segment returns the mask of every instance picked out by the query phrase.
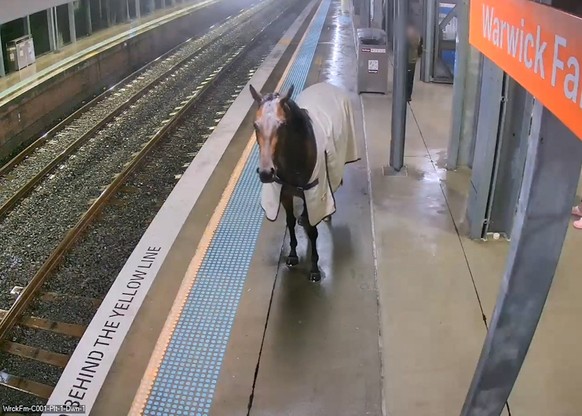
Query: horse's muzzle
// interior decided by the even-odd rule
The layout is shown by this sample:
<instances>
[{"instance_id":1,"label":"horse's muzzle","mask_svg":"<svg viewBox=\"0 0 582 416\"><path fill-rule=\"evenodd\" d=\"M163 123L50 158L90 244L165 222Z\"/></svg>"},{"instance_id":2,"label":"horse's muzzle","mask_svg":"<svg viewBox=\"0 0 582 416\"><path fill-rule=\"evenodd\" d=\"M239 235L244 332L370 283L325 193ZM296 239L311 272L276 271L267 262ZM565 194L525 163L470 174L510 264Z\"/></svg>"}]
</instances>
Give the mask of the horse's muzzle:
<instances>
[{"instance_id":1,"label":"horse's muzzle","mask_svg":"<svg viewBox=\"0 0 582 416\"><path fill-rule=\"evenodd\" d=\"M275 172L273 168L269 170L261 170L257 167L257 173L259 174L259 178L262 183L270 183L274 182L275 178Z\"/></svg>"}]
</instances>

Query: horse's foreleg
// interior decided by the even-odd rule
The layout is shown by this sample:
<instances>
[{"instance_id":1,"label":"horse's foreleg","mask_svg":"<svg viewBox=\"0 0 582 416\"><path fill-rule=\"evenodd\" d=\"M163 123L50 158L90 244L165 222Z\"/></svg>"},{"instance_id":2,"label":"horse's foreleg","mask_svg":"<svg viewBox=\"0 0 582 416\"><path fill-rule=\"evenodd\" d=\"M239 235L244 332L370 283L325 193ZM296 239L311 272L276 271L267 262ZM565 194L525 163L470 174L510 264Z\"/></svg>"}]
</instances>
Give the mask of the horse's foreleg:
<instances>
[{"instance_id":1,"label":"horse's foreleg","mask_svg":"<svg viewBox=\"0 0 582 416\"><path fill-rule=\"evenodd\" d=\"M318 266L319 256L317 249L317 245L318 231L316 226L309 226L309 224L306 228L308 236L310 241L311 249L311 263L310 280L316 282L321 281L321 273Z\"/></svg>"},{"instance_id":2,"label":"horse's foreleg","mask_svg":"<svg viewBox=\"0 0 582 416\"><path fill-rule=\"evenodd\" d=\"M294 266L298 264L299 260L296 251L297 244L296 231L295 233L296 219L293 210L293 197L282 196L282 202L283 206L286 212L286 219L290 237L290 253L287 258L286 263L289 266Z\"/></svg>"},{"instance_id":3,"label":"horse's foreleg","mask_svg":"<svg viewBox=\"0 0 582 416\"><path fill-rule=\"evenodd\" d=\"M305 200L304 201L304 206L303 211L298 221L300 226L304 227L309 226L309 224L307 208Z\"/></svg>"}]
</instances>

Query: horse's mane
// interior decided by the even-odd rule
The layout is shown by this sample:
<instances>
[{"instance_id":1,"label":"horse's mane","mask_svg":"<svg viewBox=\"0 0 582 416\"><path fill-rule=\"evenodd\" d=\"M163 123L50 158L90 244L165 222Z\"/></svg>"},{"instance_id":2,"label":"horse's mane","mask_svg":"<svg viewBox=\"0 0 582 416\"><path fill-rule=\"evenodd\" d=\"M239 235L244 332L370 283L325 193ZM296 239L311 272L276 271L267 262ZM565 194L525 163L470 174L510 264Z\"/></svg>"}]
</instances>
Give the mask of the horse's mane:
<instances>
[{"instance_id":1,"label":"horse's mane","mask_svg":"<svg viewBox=\"0 0 582 416\"><path fill-rule=\"evenodd\" d=\"M311 119L307 110L300 107L296 102L291 99L286 102L288 110L289 124L296 128L298 128L304 132L311 132L312 128Z\"/></svg>"}]
</instances>

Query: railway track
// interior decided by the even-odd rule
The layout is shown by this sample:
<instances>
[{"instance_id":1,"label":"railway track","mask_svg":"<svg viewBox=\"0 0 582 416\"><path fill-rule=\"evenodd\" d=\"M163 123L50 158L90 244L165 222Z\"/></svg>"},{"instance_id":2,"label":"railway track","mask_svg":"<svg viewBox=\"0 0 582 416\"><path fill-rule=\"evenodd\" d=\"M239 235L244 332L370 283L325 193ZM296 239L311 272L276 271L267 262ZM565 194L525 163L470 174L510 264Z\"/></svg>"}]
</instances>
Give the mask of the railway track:
<instances>
[{"instance_id":1,"label":"railway track","mask_svg":"<svg viewBox=\"0 0 582 416\"><path fill-rule=\"evenodd\" d=\"M65 161L80 147L93 137L108 124L174 73L181 68L191 63L230 29L226 23L233 17L231 16L210 33L194 41L188 41L174 48L121 81L67 117L0 168L0 219L4 216L41 182L48 174ZM233 19L233 25L244 24L249 21L257 10L255 6ZM90 123L85 123L82 117L89 118ZM78 120L81 127L74 124ZM47 142L52 145L46 148Z\"/></svg>"},{"instance_id":2,"label":"railway track","mask_svg":"<svg viewBox=\"0 0 582 416\"><path fill-rule=\"evenodd\" d=\"M33 404L44 402L50 393L78 340L123 263L180 175L166 171L168 164L163 158L174 157L172 163L174 171L185 168L252 74L253 70L268 53L276 41L307 4L307 0L288 2L286 11L264 8L256 15L263 18L270 13L269 24L261 29L255 29L251 37L232 47L232 52L218 69L214 69L201 85L197 87L186 102L182 101L170 117L162 122L159 128L92 203L90 207L70 230L25 287L16 289L18 298L9 309L0 310L0 354L3 362L12 368L0 368L0 402L7 402L3 396L9 391L13 400L22 398ZM110 254L116 261L102 260L103 268L110 268L103 285L103 273L95 273L96 277L86 279L82 297L71 283L79 277L87 252L95 256L103 247L95 248L106 241L124 240L124 236L129 239L122 244L123 250ZM104 230L120 222L131 225L132 231L118 237ZM139 205L143 214L144 196L148 203L147 215L138 221L128 211L128 207ZM146 175L149 179L140 179L144 169L161 173ZM21 372L18 363L27 362L28 369ZM91 291L91 281L101 288ZM98 213L102 213L99 222L95 223ZM207 109L203 118L198 112ZM90 274L88 270L82 270L85 275ZM159 181L161 175L166 181ZM79 244L79 237L85 236ZM250 18L247 24L253 25ZM37 376L41 371L44 377ZM163 191L157 189L163 185Z\"/></svg>"},{"instance_id":3,"label":"railway track","mask_svg":"<svg viewBox=\"0 0 582 416\"><path fill-rule=\"evenodd\" d=\"M97 132L38 184L34 189L0 220L0 239L3 243L3 250L0 254L0 309L5 309L15 296L7 294L16 286L25 287L31 276L38 272L51 253L87 210L87 204L99 198L115 173L121 172L126 164L141 151L151 137L176 115L180 108L193 99L223 70L229 56L250 41L252 33L259 32L259 22L270 20L277 9L274 0L268 0L248 11L254 16L243 25L233 18L228 24L229 31L210 47L199 53L195 59L179 68L117 117ZM48 147L58 145L46 143Z\"/></svg>"}]
</instances>

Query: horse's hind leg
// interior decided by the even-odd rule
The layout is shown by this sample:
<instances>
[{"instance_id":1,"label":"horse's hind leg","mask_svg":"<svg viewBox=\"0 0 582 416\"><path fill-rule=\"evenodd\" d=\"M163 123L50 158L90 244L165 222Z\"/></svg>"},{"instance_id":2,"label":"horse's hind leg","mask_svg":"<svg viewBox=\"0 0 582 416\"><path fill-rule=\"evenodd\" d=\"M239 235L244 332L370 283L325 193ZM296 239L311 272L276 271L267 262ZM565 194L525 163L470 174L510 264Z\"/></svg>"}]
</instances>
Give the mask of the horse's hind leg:
<instances>
[{"instance_id":1,"label":"horse's hind leg","mask_svg":"<svg viewBox=\"0 0 582 416\"><path fill-rule=\"evenodd\" d=\"M287 258L286 263L289 267L296 266L299 262L299 260L296 251L297 244L296 231L295 233L296 219L293 210L293 200L292 196L282 195L281 201L286 212L286 216L287 226L289 230L290 240L290 253Z\"/></svg>"},{"instance_id":2,"label":"horse's hind leg","mask_svg":"<svg viewBox=\"0 0 582 416\"><path fill-rule=\"evenodd\" d=\"M311 262L310 281L317 282L321 280L321 273L318 266L319 256L317 249L317 245L318 231L316 226L307 225L306 230L310 241L311 249Z\"/></svg>"}]
</instances>

